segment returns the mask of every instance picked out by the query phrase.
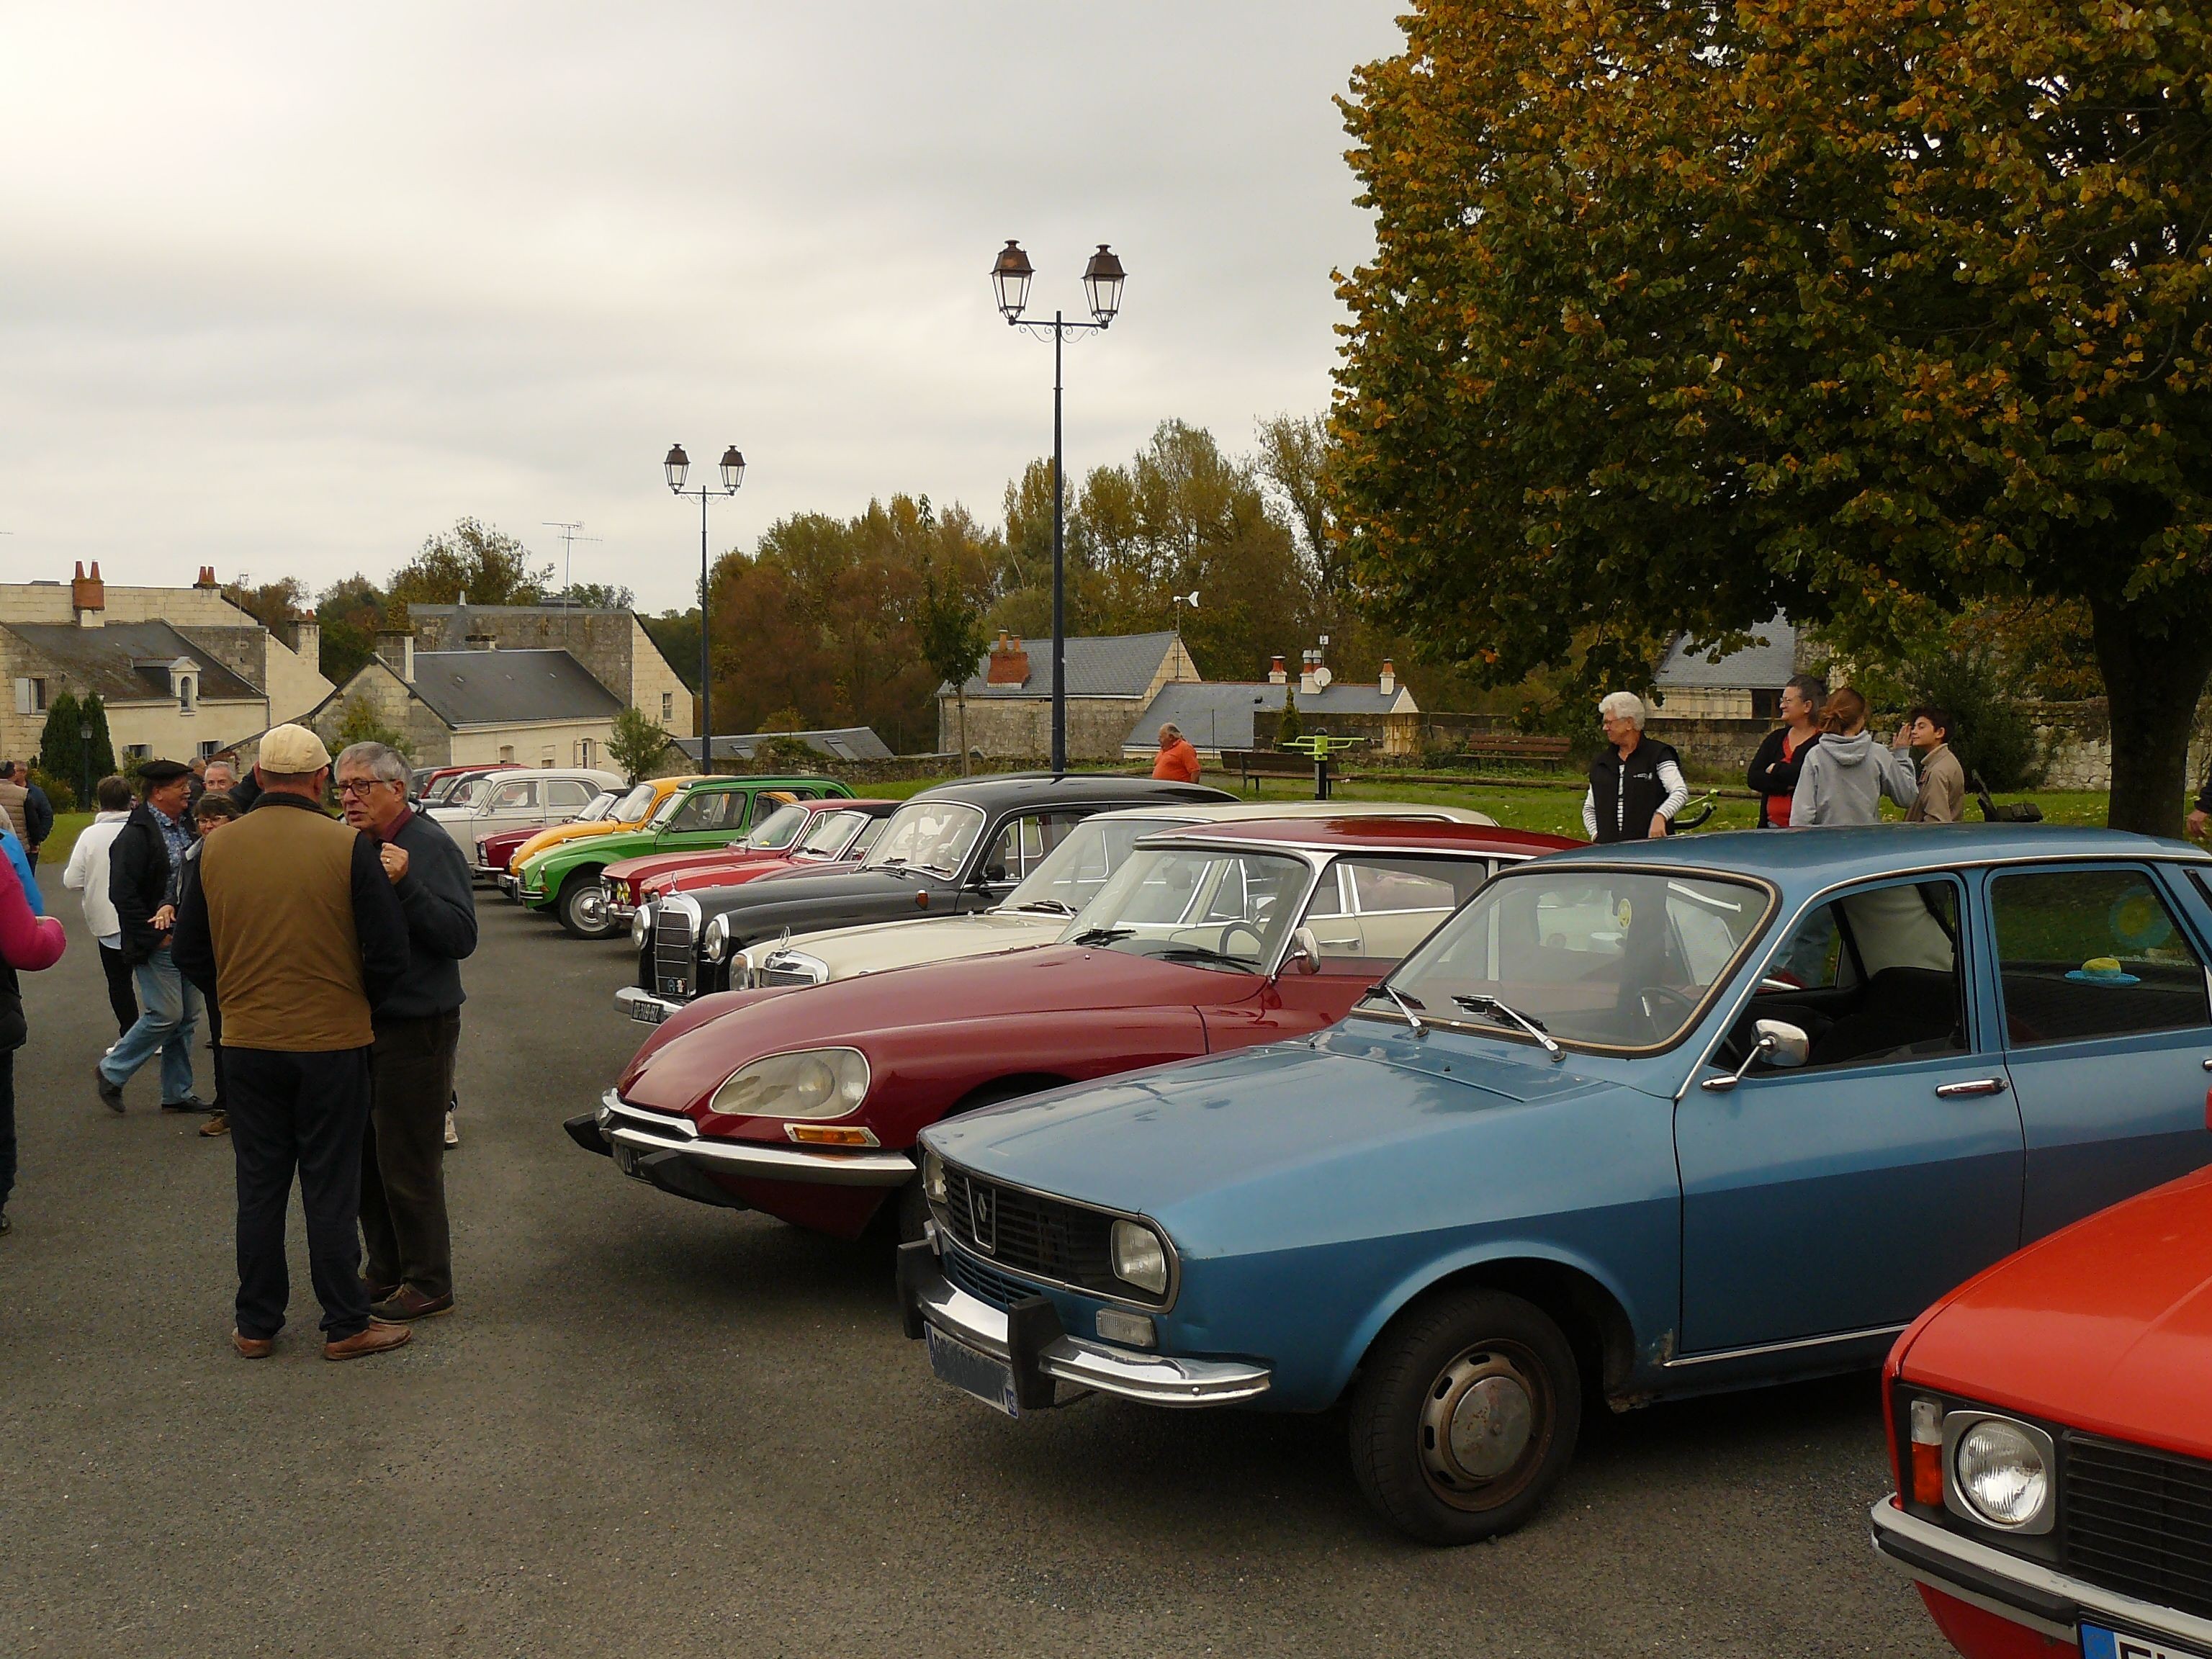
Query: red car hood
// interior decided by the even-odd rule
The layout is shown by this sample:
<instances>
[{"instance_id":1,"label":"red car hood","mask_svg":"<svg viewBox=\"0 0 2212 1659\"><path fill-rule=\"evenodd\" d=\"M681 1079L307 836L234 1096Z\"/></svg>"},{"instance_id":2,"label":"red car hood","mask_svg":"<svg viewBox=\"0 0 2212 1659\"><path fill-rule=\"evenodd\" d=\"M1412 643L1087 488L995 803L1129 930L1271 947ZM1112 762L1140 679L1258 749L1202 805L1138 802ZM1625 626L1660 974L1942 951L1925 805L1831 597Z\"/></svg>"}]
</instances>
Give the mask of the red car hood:
<instances>
[{"instance_id":1,"label":"red car hood","mask_svg":"<svg viewBox=\"0 0 2212 1659\"><path fill-rule=\"evenodd\" d=\"M735 884L769 877L784 878L827 872L846 872L860 867L857 860L784 860L745 865L709 865L672 872L654 879L652 884L654 893L689 891Z\"/></svg>"},{"instance_id":2,"label":"red car hood","mask_svg":"<svg viewBox=\"0 0 2212 1659\"><path fill-rule=\"evenodd\" d=\"M2085 1431L2212 1460L2212 1167L2083 1219L1972 1279L1927 1316L1901 1358L1905 1378Z\"/></svg>"},{"instance_id":3,"label":"red car hood","mask_svg":"<svg viewBox=\"0 0 2212 1659\"><path fill-rule=\"evenodd\" d=\"M787 860L791 849L750 849L734 846L646 855L617 861L605 867L602 878L611 880L645 879L684 870L714 866L738 866L769 860Z\"/></svg>"},{"instance_id":4,"label":"red car hood","mask_svg":"<svg viewBox=\"0 0 2212 1659\"><path fill-rule=\"evenodd\" d=\"M617 1085L623 1098L640 1105L685 1111L703 1103L737 1068L764 1055L811 1047L848 1046L869 1053L871 1036L905 1028L986 1022L1008 1016L1106 1009L1224 1004L1257 996L1264 984L1259 975L1198 969L1102 949L1057 945L884 972L747 1000L723 1015L641 1050Z\"/></svg>"},{"instance_id":5,"label":"red car hood","mask_svg":"<svg viewBox=\"0 0 2212 1659\"><path fill-rule=\"evenodd\" d=\"M514 854L525 842L541 831L544 826L534 825L526 829L498 832L482 838L482 847L485 854L503 868Z\"/></svg>"}]
</instances>

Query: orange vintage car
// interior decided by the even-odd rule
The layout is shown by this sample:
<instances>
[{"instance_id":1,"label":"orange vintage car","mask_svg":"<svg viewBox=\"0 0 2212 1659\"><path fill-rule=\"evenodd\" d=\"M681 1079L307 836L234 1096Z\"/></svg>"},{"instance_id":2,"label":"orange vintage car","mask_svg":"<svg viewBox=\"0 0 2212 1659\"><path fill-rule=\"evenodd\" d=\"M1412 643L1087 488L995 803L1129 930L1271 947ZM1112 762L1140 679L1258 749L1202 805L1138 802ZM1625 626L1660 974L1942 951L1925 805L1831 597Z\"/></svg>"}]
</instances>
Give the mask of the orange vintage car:
<instances>
[{"instance_id":1,"label":"orange vintage car","mask_svg":"<svg viewBox=\"0 0 2212 1659\"><path fill-rule=\"evenodd\" d=\"M603 816L544 827L526 836L514 834L484 837L477 842L471 862L477 878L494 881L513 891L506 878L527 857L567 841L640 828L669 795L699 780L700 774L641 781L607 809Z\"/></svg>"}]
</instances>

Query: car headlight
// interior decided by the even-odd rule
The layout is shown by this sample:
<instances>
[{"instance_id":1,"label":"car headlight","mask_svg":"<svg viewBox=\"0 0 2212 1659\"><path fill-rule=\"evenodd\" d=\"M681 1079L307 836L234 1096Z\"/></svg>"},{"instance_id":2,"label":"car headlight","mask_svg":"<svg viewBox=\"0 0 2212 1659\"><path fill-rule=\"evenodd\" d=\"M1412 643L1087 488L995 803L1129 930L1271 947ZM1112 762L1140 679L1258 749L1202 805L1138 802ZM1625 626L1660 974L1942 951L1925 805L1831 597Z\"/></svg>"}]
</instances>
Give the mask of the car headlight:
<instances>
[{"instance_id":1,"label":"car headlight","mask_svg":"<svg viewBox=\"0 0 2212 1659\"><path fill-rule=\"evenodd\" d=\"M2024 1424L1998 1417L1971 1417L1955 1434L1950 1459L1954 1489L1972 1518L2008 1531L2047 1530L2051 1517L2052 1449L2048 1436Z\"/></svg>"},{"instance_id":2,"label":"car headlight","mask_svg":"<svg viewBox=\"0 0 2212 1659\"><path fill-rule=\"evenodd\" d=\"M1165 1243L1153 1229L1140 1223L1116 1218L1110 1230L1110 1254L1113 1270L1118 1279L1155 1295L1165 1295L1170 1273Z\"/></svg>"},{"instance_id":3,"label":"car headlight","mask_svg":"<svg viewBox=\"0 0 2212 1659\"><path fill-rule=\"evenodd\" d=\"M634 949L642 951L650 938L653 922L653 906L649 903L641 904L634 915L631 927L631 939Z\"/></svg>"},{"instance_id":4,"label":"car headlight","mask_svg":"<svg viewBox=\"0 0 2212 1659\"><path fill-rule=\"evenodd\" d=\"M859 1107L866 1095L871 1075L865 1056L850 1048L830 1048L776 1054L757 1060L738 1070L718 1088L708 1102L708 1109L723 1115L802 1119L828 1119L847 1115Z\"/></svg>"},{"instance_id":5,"label":"car headlight","mask_svg":"<svg viewBox=\"0 0 2212 1659\"><path fill-rule=\"evenodd\" d=\"M727 915L718 915L707 924L702 939L702 951L707 960L718 963L723 961L730 950L730 925Z\"/></svg>"},{"instance_id":6,"label":"car headlight","mask_svg":"<svg viewBox=\"0 0 2212 1659\"><path fill-rule=\"evenodd\" d=\"M946 1183L943 1160L934 1151L925 1147L923 1158L922 1176L925 1197L932 1203L943 1205L946 1200Z\"/></svg>"}]
</instances>

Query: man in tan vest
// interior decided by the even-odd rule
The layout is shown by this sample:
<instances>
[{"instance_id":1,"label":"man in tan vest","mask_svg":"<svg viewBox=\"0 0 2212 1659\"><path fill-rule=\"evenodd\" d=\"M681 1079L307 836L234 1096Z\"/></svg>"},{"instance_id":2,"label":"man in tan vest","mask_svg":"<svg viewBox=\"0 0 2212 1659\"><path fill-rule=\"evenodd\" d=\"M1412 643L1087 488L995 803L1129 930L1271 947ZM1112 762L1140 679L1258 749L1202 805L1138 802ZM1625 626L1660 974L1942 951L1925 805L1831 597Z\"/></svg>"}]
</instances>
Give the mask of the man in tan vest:
<instances>
[{"instance_id":1,"label":"man in tan vest","mask_svg":"<svg viewBox=\"0 0 2212 1659\"><path fill-rule=\"evenodd\" d=\"M406 920L372 841L324 812L331 758L319 736L301 726L280 725L263 737L254 775L261 792L251 810L202 852L199 883L177 918L174 953L181 971L219 999L223 1011L227 1095L237 1176L239 1286L233 1345L244 1358L266 1358L284 1321L289 1290L284 1236L293 1174L299 1173L314 1291L323 1310L324 1357L337 1361L387 1351L409 1340L410 1327L374 1322L359 1270L358 1212L362 1145L371 1103L372 1009L409 966Z\"/></svg>"}]
</instances>

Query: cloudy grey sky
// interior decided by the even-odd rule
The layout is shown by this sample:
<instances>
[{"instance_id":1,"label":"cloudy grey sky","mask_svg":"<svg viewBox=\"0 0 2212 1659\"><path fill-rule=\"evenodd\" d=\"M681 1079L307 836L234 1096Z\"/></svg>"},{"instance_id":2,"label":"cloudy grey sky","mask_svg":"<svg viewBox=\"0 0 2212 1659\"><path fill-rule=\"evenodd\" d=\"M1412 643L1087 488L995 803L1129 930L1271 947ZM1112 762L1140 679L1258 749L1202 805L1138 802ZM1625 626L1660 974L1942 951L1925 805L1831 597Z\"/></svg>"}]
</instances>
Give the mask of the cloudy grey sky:
<instances>
[{"instance_id":1,"label":"cloudy grey sky","mask_svg":"<svg viewBox=\"0 0 2212 1659\"><path fill-rule=\"evenodd\" d=\"M107 4L0 9L0 570L24 580L97 556L110 580L187 583L198 565L321 585L358 568L381 577L433 530L473 513L552 552L546 520L585 520L575 577L627 583L647 608L688 603L696 578L696 508L667 497L658 464L672 440L706 463L734 441L751 463L744 489L715 514L716 545L746 544L774 517L808 508L847 513L900 489L962 501L995 522L1004 480L1049 444L1050 346L1011 333L991 309L986 271L1004 238L1019 236L1040 270L1032 305L1081 311L1080 269L1093 244L1109 240L1131 270L1122 319L1069 354L1070 469L1125 458L1164 417L1191 419L1242 447L1258 417L1325 405L1339 315L1328 274L1370 251L1333 103L1354 64L1394 50L1395 0L1123 0L1113 6L807 1L775 4Z\"/></svg>"}]
</instances>

